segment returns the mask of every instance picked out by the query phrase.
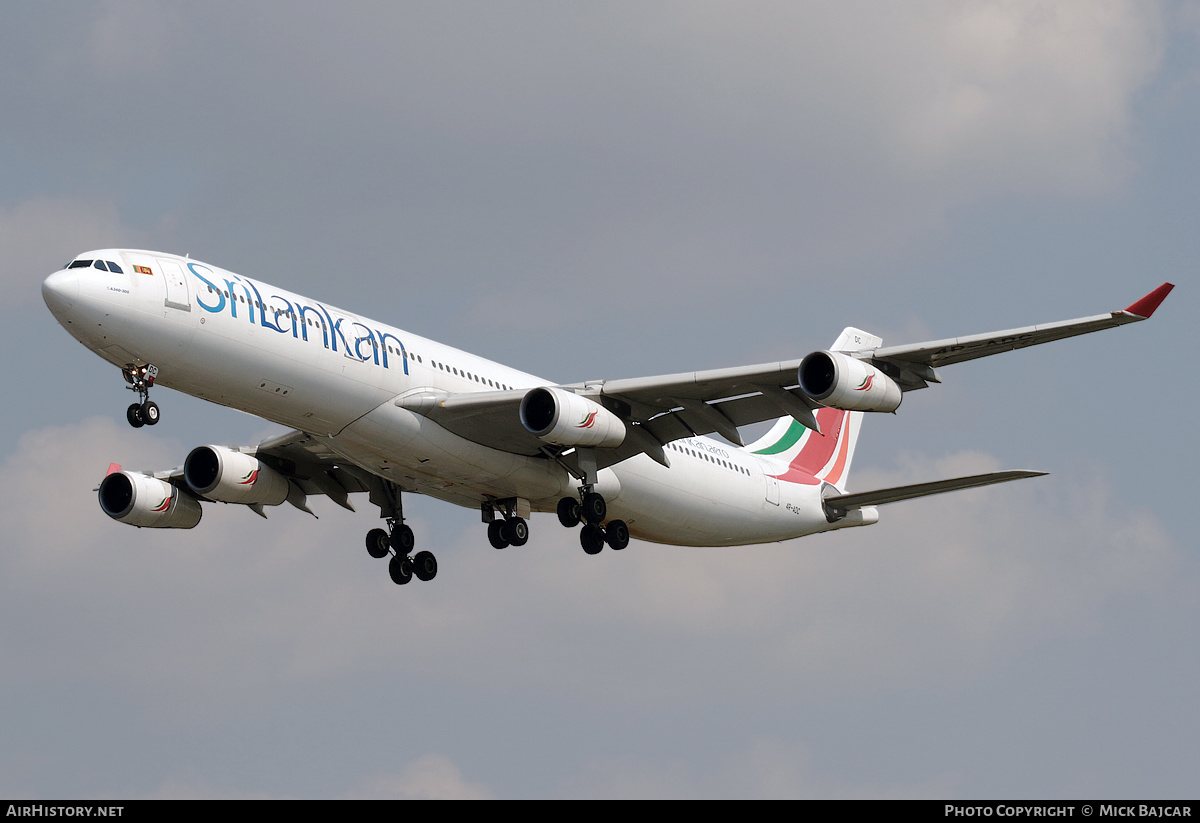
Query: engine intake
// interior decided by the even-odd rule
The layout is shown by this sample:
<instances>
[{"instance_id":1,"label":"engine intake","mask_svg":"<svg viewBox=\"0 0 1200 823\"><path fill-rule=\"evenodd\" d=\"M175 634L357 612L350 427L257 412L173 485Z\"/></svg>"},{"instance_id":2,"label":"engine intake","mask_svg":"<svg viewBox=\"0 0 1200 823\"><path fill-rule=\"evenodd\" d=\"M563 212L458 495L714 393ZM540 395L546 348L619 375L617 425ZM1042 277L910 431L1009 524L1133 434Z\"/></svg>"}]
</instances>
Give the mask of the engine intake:
<instances>
[{"instance_id":1,"label":"engine intake","mask_svg":"<svg viewBox=\"0 0 1200 823\"><path fill-rule=\"evenodd\" d=\"M287 499L289 488L288 479L260 461L257 457L219 446L201 446L192 450L184 462L184 477L189 487L199 495L214 501L252 505L279 505Z\"/></svg>"},{"instance_id":2,"label":"engine intake","mask_svg":"<svg viewBox=\"0 0 1200 823\"><path fill-rule=\"evenodd\" d=\"M622 443L626 435L625 425L621 419L604 407L589 399L559 388L545 387L530 390L523 398L520 407L520 420L527 430L544 441L552 444L564 446L613 448Z\"/></svg>"},{"instance_id":3,"label":"engine intake","mask_svg":"<svg viewBox=\"0 0 1200 823\"><path fill-rule=\"evenodd\" d=\"M866 362L839 352L819 351L810 354L803 359L798 370L798 381L801 389L808 397L824 406L844 410L886 412L896 411L902 400L902 392L898 384L878 369Z\"/></svg>"},{"instance_id":4,"label":"engine intake","mask_svg":"<svg viewBox=\"0 0 1200 823\"><path fill-rule=\"evenodd\" d=\"M127 471L109 473L101 483L98 495L101 508L108 515L119 522L139 527L190 529L197 525L203 515L199 501L171 483L141 474Z\"/></svg>"}]
</instances>

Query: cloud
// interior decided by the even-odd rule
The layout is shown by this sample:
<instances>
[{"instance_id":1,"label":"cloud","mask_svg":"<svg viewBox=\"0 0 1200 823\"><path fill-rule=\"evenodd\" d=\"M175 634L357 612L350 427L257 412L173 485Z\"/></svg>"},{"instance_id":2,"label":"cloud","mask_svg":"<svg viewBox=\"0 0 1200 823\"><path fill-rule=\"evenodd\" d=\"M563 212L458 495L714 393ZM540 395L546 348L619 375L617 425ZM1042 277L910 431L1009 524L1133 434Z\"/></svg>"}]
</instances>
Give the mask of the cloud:
<instances>
[{"instance_id":1,"label":"cloud","mask_svg":"<svg viewBox=\"0 0 1200 823\"><path fill-rule=\"evenodd\" d=\"M756 737L747 741L747 745L701 763L681 759L668 762L633 755L590 760L583 771L567 779L562 787L564 795L573 797L638 799L691 798L801 799L834 798L910 799L953 796L957 777L951 773L907 784L853 783L831 773L807 746L770 737Z\"/></svg>"},{"instance_id":2,"label":"cloud","mask_svg":"<svg viewBox=\"0 0 1200 823\"><path fill-rule=\"evenodd\" d=\"M348 796L361 799L494 799L495 795L482 784L467 781L458 768L449 758L438 754L429 754L407 763L399 773L374 777L364 782L361 787Z\"/></svg>"},{"instance_id":3,"label":"cloud","mask_svg":"<svg viewBox=\"0 0 1200 823\"><path fill-rule=\"evenodd\" d=\"M1096 3L1064 3L1051 6L1031 1L968 3L934 2L905 7L913 13L879 45L886 49L909 46L892 65L898 69L883 86L891 96L897 161L912 174L935 177L944 185L1087 194L1120 181L1129 169L1133 104L1137 93L1151 78L1162 60L1164 37L1161 9L1154 4L1112 0Z\"/></svg>"},{"instance_id":4,"label":"cloud","mask_svg":"<svg viewBox=\"0 0 1200 823\"><path fill-rule=\"evenodd\" d=\"M529 546L495 553L468 512L410 498L411 521L422 545L439 550L440 579L398 590L387 581L383 563L366 558L361 535L375 522L369 506L356 518L317 499L318 522L285 506L264 521L236 506L205 505L205 518L194 531L128 529L100 514L91 491L113 455L134 468L159 469L178 464L185 450L97 419L75 426L26 433L0 476L9 549L2 560L10 613L38 614L43 631L61 624L65 615L87 614L94 628L67 632L50 649L10 629L7 652L51 671L77 656L114 678L152 658L140 681L150 693L205 678L265 694L282 682L315 682L348 670L389 671L397 665L379 656L380 638L360 630L386 612L408 630L387 640L391 653L406 658L406 677L452 677L501 690L554 685L606 703L616 682L632 702L652 705L681 698L672 691L682 671L698 678L714 653L724 658L720 670L704 672L703 700L752 685L765 699L778 699L797 678L824 690L887 680L895 684L974 676L1034 643L1090 630L1114 601L1154 598L1170 591L1180 554L1151 514L1122 508L1104 482L1046 478L884 507L877 526L772 545L731 549L688 549L634 543L627 552L585 557L570 533L545 516L535 517ZM938 459L913 456L897 471L859 473L855 489L994 470L997 460L969 452ZM670 648L673 676L663 681L659 666L640 667ZM226 687L196 697L220 701ZM550 653L529 657L530 645Z\"/></svg>"}]
</instances>

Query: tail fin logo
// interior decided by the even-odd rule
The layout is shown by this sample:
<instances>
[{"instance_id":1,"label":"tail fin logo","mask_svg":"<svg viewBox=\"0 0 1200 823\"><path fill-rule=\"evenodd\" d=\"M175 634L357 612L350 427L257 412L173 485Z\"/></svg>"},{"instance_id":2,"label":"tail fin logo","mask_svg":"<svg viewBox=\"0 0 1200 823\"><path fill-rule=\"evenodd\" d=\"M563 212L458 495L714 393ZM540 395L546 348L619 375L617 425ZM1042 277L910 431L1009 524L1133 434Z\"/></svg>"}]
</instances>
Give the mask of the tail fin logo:
<instances>
[{"instance_id":1,"label":"tail fin logo","mask_svg":"<svg viewBox=\"0 0 1200 823\"><path fill-rule=\"evenodd\" d=\"M850 451L854 435L850 425L860 417L862 413L851 413L824 407L817 412L817 420L823 435L805 428L795 420L785 439L800 447L789 462L787 470L774 477L783 481L808 485L816 485L824 481L836 486L844 479L849 465ZM770 453L767 449L759 453Z\"/></svg>"}]
</instances>

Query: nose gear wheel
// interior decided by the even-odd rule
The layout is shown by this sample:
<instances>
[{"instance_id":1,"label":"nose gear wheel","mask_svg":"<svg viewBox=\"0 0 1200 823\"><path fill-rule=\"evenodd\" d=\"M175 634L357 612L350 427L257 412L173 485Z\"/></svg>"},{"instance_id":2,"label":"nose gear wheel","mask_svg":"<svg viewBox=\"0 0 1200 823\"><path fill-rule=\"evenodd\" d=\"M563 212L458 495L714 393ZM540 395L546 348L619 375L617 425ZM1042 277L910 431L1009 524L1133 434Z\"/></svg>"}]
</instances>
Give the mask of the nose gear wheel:
<instances>
[{"instance_id":1,"label":"nose gear wheel","mask_svg":"<svg viewBox=\"0 0 1200 823\"><path fill-rule=\"evenodd\" d=\"M132 404L127 409L127 421L133 428L139 428L145 425L154 425L158 423L160 418L160 411L157 405L148 399L148 394L158 375L158 368L152 364L140 366L133 364L128 364L121 370L128 384L127 388L138 393L141 402Z\"/></svg>"}]
</instances>

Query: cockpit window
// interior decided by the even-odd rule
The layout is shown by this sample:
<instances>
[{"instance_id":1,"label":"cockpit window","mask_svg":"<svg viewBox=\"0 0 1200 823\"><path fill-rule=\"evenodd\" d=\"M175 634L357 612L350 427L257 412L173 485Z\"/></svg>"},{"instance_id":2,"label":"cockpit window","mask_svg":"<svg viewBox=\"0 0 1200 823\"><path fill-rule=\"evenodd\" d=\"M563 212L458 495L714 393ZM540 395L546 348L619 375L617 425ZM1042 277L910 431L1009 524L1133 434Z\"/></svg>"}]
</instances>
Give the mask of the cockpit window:
<instances>
[{"instance_id":1,"label":"cockpit window","mask_svg":"<svg viewBox=\"0 0 1200 823\"><path fill-rule=\"evenodd\" d=\"M93 267L102 271L106 271L114 273L123 274L123 270L116 262L109 261L85 259L72 261L63 267L66 269L71 269Z\"/></svg>"}]
</instances>

